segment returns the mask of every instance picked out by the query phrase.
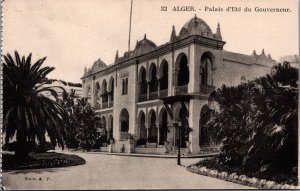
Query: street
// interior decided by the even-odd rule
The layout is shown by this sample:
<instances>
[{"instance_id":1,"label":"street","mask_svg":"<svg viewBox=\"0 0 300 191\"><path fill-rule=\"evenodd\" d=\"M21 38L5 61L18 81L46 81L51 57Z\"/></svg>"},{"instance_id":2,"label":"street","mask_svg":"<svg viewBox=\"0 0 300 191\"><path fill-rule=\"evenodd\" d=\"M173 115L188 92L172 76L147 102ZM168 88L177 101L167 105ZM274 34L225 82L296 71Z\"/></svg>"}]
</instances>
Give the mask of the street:
<instances>
[{"instance_id":1,"label":"street","mask_svg":"<svg viewBox=\"0 0 300 191\"><path fill-rule=\"evenodd\" d=\"M95 153L74 153L87 161L85 165L62 168L27 170L3 172L3 184L6 189L87 189L147 189L145 188L153 189L157 188L162 189L210 189L214 188L235 189L250 189L252 188L233 183L192 173L188 171L185 167L200 160L193 158L186 158L182 159L182 166L176 166L176 158L157 158L135 157L128 156L106 155Z\"/></svg>"}]
</instances>

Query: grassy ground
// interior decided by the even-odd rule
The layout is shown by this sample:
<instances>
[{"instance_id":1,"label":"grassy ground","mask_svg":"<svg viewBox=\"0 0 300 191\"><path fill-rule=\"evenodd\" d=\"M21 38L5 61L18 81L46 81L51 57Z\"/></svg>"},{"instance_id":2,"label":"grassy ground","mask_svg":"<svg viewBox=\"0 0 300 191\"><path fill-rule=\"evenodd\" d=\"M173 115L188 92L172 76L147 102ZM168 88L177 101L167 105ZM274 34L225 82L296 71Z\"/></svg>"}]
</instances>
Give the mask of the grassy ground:
<instances>
[{"instance_id":1,"label":"grassy ground","mask_svg":"<svg viewBox=\"0 0 300 191\"><path fill-rule=\"evenodd\" d=\"M15 156L12 154L2 154L2 168L4 171L6 170L10 170L31 169L51 168L60 167L64 167L82 165L86 163L86 161L82 158L78 156L74 155L58 153L54 152L49 152L45 153L33 153L29 154L29 158L19 161L21 160L16 160Z\"/></svg>"},{"instance_id":2,"label":"grassy ground","mask_svg":"<svg viewBox=\"0 0 300 191\"><path fill-rule=\"evenodd\" d=\"M251 178L254 177L260 179L265 179L271 181L273 181L279 184L287 184L296 186L298 183L297 169L294 170L290 172L284 172L286 173L280 172L273 172L268 174L266 173L245 171L238 166L230 166L223 164L222 165L218 163L216 158L209 158L211 159L206 159L198 162L198 163L194 164L199 167L206 167L207 169L216 170L220 172L227 172L228 174L235 173L238 175L245 175Z\"/></svg>"}]
</instances>

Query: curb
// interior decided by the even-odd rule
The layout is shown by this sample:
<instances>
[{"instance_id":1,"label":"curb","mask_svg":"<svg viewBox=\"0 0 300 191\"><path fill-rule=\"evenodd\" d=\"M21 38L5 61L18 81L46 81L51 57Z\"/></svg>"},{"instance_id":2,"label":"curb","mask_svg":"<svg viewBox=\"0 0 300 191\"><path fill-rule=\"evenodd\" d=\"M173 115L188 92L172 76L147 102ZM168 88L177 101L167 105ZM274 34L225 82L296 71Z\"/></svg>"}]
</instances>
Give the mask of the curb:
<instances>
[{"instance_id":1,"label":"curb","mask_svg":"<svg viewBox=\"0 0 300 191\"><path fill-rule=\"evenodd\" d=\"M78 153L95 154L107 155L124 156L137 157L154 158L177 158L177 155L166 155L152 154L148 154L130 153L110 153L106 152L92 151L87 152L77 151L72 151L69 153ZM207 158L212 157L218 155L218 153L212 153L210 154L203 154L191 155L181 156L181 158Z\"/></svg>"}]
</instances>

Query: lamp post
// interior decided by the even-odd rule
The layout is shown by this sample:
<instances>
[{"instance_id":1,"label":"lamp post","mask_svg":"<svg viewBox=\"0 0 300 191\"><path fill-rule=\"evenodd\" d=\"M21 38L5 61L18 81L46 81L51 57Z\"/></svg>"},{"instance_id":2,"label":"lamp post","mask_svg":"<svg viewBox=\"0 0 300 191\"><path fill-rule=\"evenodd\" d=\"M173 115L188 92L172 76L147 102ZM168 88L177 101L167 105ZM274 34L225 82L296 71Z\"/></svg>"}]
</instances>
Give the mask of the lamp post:
<instances>
[{"instance_id":1,"label":"lamp post","mask_svg":"<svg viewBox=\"0 0 300 191\"><path fill-rule=\"evenodd\" d=\"M179 141L178 145L179 143L178 148L178 152L177 161L177 165L181 165L181 159L180 161L181 158L180 153L181 139L181 130L182 122L180 119L178 122L178 131Z\"/></svg>"}]
</instances>

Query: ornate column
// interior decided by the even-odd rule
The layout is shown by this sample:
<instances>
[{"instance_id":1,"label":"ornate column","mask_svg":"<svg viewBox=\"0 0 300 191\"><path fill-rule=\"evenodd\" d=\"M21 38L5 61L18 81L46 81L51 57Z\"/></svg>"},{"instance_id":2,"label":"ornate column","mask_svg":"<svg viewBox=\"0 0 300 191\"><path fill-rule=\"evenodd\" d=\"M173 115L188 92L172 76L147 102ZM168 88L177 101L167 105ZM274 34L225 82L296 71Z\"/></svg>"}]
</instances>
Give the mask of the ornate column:
<instances>
[{"instance_id":1,"label":"ornate column","mask_svg":"<svg viewBox=\"0 0 300 191\"><path fill-rule=\"evenodd\" d=\"M158 83L157 85L158 99L160 96L160 68L158 62L159 64L159 60L157 57L157 70L156 74L157 82Z\"/></svg>"},{"instance_id":2,"label":"ornate column","mask_svg":"<svg viewBox=\"0 0 300 191\"><path fill-rule=\"evenodd\" d=\"M177 85L178 77L179 70L177 69L173 69L173 95L176 95L176 89Z\"/></svg>"},{"instance_id":3,"label":"ornate column","mask_svg":"<svg viewBox=\"0 0 300 191\"><path fill-rule=\"evenodd\" d=\"M148 108L146 108L145 115L145 125L144 123L146 130L146 141L147 139L146 146L148 144L149 132L149 125L148 120L149 122L148 115Z\"/></svg>"},{"instance_id":4,"label":"ornate column","mask_svg":"<svg viewBox=\"0 0 300 191\"><path fill-rule=\"evenodd\" d=\"M158 78L158 97L160 97L160 90L161 80L162 79Z\"/></svg>"},{"instance_id":5,"label":"ornate column","mask_svg":"<svg viewBox=\"0 0 300 191\"><path fill-rule=\"evenodd\" d=\"M174 119L173 122L173 128L174 132L173 130L174 134L174 142L173 146L176 146L176 131L178 128L178 120Z\"/></svg>"},{"instance_id":6,"label":"ornate column","mask_svg":"<svg viewBox=\"0 0 300 191\"><path fill-rule=\"evenodd\" d=\"M146 135L147 142L148 144L149 132L149 127L146 127L147 137Z\"/></svg>"},{"instance_id":7,"label":"ornate column","mask_svg":"<svg viewBox=\"0 0 300 191\"><path fill-rule=\"evenodd\" d=\"M147 100L149 100L150 88L150 83L151 82L147 81Z\"/></svg>"},{"instance_id":8,"label":"ornate column","mask_svg":"<svg viewBox=\"0 0 300 191\"><path fill-rule=\"evenodd\" d=\"M159 145L160 135L160 130L159 132L160 128L158 118L157 116L157 120L155 124L157 129L157 145Z\"/></svg>"},{"instance_id":9,"label":"ornate column","mask_svg":"<svg viewBox=\"0 0 300 191\"><path fill-rule=\"evenodd\" d=\"M95 81L95 76L92 77L93 81L92 79L91 95L91 106L95 107L96 103L95 105L96 101L96 98L95 93L96 95Z\"/></svg>"},{"instance_id":10,"label":"ornate column","mask_svg":"<svg viewBox=\"0 0 300 191\"><path fill-rule=\"evenodd\" d=\"M111 96L110 92L107 92L107 97L108 101L107 99L108 103L108 107L109 106L111 101L110 98L111 100Z\"/></svg>"},{"instance_id":11,"label":"ornate column","mask_svg":"<svg viewBox=\"0 0 300 191\"><path fill-rule=\"evenodd\" d=\"M100 88L99 97L99 103L101 107L99 107L100 110L102 107L102 97L101 90Z\"/></svg>"}]
</instances>

